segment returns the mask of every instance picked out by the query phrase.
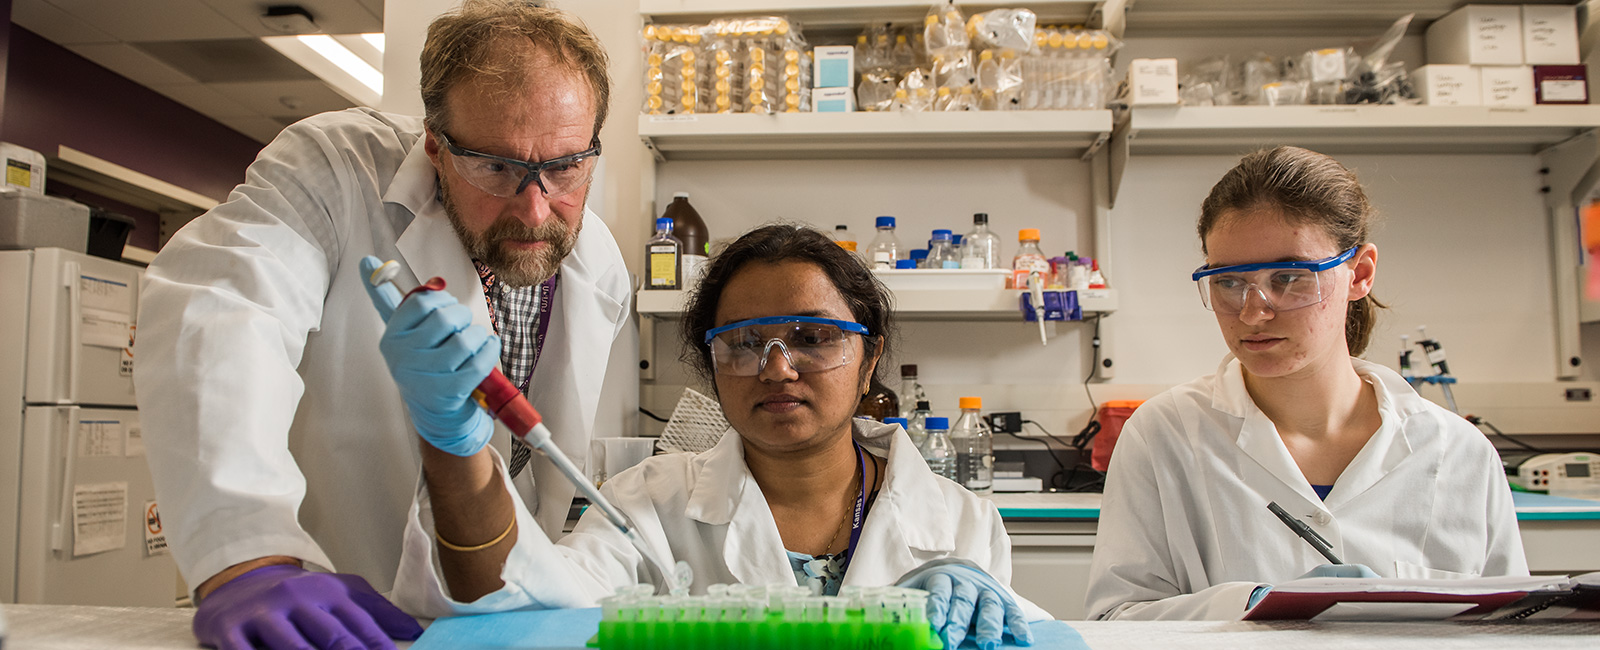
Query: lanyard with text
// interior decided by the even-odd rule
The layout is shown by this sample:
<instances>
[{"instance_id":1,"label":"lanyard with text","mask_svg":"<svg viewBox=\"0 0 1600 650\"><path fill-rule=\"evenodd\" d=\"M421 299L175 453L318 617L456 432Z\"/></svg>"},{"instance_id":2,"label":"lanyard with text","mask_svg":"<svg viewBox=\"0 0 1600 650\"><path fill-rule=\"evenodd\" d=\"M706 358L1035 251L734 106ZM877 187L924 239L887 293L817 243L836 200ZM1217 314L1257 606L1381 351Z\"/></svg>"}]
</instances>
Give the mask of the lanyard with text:
<instances>
[{"instance_id":1,"label":"lanyard with text","mask_svg":"<svg viewBox=\"0 0 1600 650\"><path fill-rule=\"evenodd\" d=\"M857 548L866 512L866 489L865 460L862 447L859 442L852 441L855 447L855 451L862 479L853 513L851 532L849 540L849 545L845 552L845 556L840 566L840 573L841 577L847 572L849 563L853 558Z\"/></svg>"},{"instance_id":2,"label":"lanyard with text","mask_svg":"<svg viewBox=\"0 0 1600 650\"><path fill-rule=\"evenodd\" d=\"M559 273L553 275L540 285L539 299L533 356L527 375L518 387L520 392L527 393L533 372L537 366L547 334L553 308L553 301L559 278Z\"/></svg>"}]
</instances>

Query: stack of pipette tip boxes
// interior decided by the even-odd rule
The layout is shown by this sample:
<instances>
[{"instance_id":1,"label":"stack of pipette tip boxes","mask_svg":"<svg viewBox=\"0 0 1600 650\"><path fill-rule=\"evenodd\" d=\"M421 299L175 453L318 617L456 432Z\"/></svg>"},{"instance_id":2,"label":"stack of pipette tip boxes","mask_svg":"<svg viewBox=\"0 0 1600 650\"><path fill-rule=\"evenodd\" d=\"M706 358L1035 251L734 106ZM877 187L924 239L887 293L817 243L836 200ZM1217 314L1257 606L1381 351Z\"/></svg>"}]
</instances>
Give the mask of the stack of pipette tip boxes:
<instances>
[{"instance_id":1,"label":"stack of pipette tip boxes","mask_svg":"<svg viewBox=\"0 0 1600 650\"><path fill-rule=\"evenodd\" d=\"M895 587L845 587L838 596L817 596L804 586L710 585L705 596L657 595L651 584L620 588L615 595L601 600L602 618L597 635L587 645L604 650L717 648L721 649L838 648L871 648L887 650L937 650L943 645L926 618L927 591Z\"/></svg>"}]
</instances>

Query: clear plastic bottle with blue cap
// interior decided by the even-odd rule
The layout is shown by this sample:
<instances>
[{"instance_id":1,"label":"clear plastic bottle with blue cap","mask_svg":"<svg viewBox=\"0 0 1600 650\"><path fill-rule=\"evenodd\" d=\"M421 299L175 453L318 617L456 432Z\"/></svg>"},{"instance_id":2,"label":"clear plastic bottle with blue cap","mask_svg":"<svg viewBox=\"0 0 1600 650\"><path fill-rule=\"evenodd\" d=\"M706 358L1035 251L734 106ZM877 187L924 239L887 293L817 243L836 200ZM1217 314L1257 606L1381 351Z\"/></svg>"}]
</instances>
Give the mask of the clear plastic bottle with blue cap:
<instances>
[{"instance_id":1,"label":"clear plastic bottle with blue cap","mask_svg":"<svg viewBox=\"0 0 1600 650\"><path fill-rule=\"evenodd\" d=\"M655 235L646 243L647 265L647 276L645 288L652 290L681 290L682 253L683 243L673 235L673 219L662 217L655 220L656 230Z\"/></svg>"},{"instance_id":2,"label":"clear plastic bottle with blue cap","mask_svg":"<svg viewBox=\"0 0 1600 650\"><path fill-rule=\"evenodd\" d=\"M927 268L936 269L951 269L960 268L960 260L952 244L952 231L945 229L938 229L933 231L928 255Z\"/></svg>"},{"instance_id":3,"label":"clear plastic bottle with blue cap","mask_svg":"<svg viewBox=\"0 0 1600 650\"><path fill-rule=\"evenodd\" d=\"M894 269L896 261L899 257L899 243L895 233L895 218L891 216L879 216L876 220L877 234L868 248L867 258L873 269Z\"/></svg>"},{"instance_id":4,"label":"clear plastic bottle with blue cap","mask_svg":"<svg viewBox=\"0 0 1600 650\"><path fill-rule=\"evenodd\" d=\"M908 255L908 259L914 262L913 268L926 268L926 261L928 253L928 249L912 249Z\"/></svg>"},{"instance_id":5,"label":"clear plastic bottle with blue cap","mask_svg":"<svg viewBox=\"0 0 1600 650\"><path fill-rule=\"evenodd\" d=\"M956 480L956 450L949 436L949 419L945 417L928 417L925 422L926 436L919 449L923 458L933 472L951 480Z\"/></svg>"}]
</instances>

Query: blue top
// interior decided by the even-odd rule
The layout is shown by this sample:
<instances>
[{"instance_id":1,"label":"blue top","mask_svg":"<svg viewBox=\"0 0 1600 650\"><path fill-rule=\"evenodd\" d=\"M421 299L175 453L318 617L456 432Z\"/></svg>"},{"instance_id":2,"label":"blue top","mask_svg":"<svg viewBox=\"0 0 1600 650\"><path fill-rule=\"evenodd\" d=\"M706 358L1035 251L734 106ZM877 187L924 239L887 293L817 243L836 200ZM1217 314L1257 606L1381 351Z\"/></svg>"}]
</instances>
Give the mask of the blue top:
<instances>
[{"instance_id":1,"label":"blue top","mask_svg":"<svg viewBox=\"0 0 1600 650\"><path fill-rule=\"evenodd\" d=\"M875 224L877 228L894 228L896 224L894 216L880 216L876 218Z\"/></svg>"},{"instance_id":2,"label":"blue top","mask_svg":"<svg viewBox=\"0 0 1600 650\"><path fill-rule=\"evenodd\" d=\"M907 425L909 421L905 418L891 417L883 420L883 424L898 424L903 427Z\"/></svg>"},{"instance_id":3,"label":"blue top","mask_svg":"<svg viewBox=\"0 0 1600 650\"><path fill-rule=\"evenodd\" d=\"M909 254L909 258L913 260L924 259L928 256L928 249L912 249Z\"/></svg>"},{"instance_id":4,"label":"blue top","mask_svg":"<svg viewBox=\"0 0 1600 650\"><path fill-rule=\"evenodd\" d=\"M896 261L896 269L917 269L917 261L914 259L901 259Z\"/></svg>"},{"instance_id":5,"label":"blue top","mask_svg":"<svg viewBox=\"0 0 1600 650\"><path fill-rule=\"evenodd\" d=\"M952 231L945 229L937 229L932 231L932 241L949 240L952 238Z\"/></svg>"},{"instance_id":6,"label":"blue top","mask_svg":"<svg viewBox=\"0 0 1600 650\"><path fill-rule=\"evenodd\" d=\"M949 419L946 417L927 417L924 423L925 430L948 430L949 426Z\"/></svg>"},{"instance_id":7,"label":"blue top","mask_svg":"<svg viewBox=\"0 0 1600 650\"><path fill-rule=\"evenodd\" d=\"M1319 498L1320 499L1325 501L1327 497L1333 488L1333 485L1313 485L1311 486Z\"/></svg>"},{"instance_id":8,"label":"blue top","mask_svg":"<svg viewBox=\"0 0 1600 650\"><path fill-rule=\"evenodd\" d=\"M664 230L670 233L673 226L673 219L666 217L656 218L655 226L658 232Z\"/></svg>"}]
</instances>

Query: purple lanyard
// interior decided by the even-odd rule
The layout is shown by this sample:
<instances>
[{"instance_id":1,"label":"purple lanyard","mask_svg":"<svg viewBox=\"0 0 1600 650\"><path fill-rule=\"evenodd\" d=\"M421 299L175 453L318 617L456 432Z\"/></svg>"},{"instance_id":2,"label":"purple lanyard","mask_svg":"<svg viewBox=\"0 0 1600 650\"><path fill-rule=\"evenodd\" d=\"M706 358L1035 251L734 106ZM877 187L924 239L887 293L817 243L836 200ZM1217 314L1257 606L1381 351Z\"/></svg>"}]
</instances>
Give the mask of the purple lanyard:
<instances>
[{"instance_id":1,"label":"purple lanyard","mask_svg":"<svg viewBox=\"0 0 1600 650\"><path fill-rule=\"evenodd\" d=\"M520 384L519 391L526 394L530 384L532 375L538 363L547 334L553 308L553 301L558 282L559 274L554 274L540 285L540 293L536 323L534 348L532 360L527 375Z\"/></svg>"},{"instance_id":2,"label":"purple lanyard","mask_svg":"<svg viewBox=\"0 0 1600 650\"><path fill-rule=\"evenodd\" d=\"M854 510L849 546L845 552L845 556L840 566L841 579L846 572L856 550L866 513L865 464L862 447L859 443L852 440L862 478L860 489Z\"/></svg>"}]
</instances>

